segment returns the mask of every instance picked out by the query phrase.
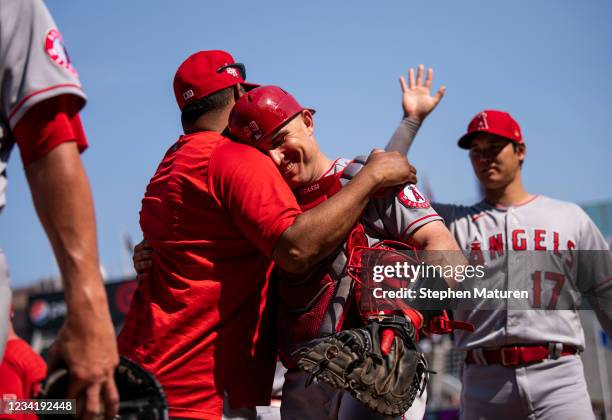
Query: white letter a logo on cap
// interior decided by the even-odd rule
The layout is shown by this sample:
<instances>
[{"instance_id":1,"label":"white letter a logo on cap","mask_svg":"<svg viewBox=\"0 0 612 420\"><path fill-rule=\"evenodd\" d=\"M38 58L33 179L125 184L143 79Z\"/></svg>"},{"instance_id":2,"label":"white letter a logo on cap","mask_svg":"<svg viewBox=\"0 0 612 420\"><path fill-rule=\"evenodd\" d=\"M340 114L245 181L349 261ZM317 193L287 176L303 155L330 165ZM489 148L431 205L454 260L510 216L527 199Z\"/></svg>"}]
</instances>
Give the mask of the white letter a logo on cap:
<instances>
[{"instance_id":1,"label":"white letter a logo on cap","mask_svg":"<svg viewBox=\"0 0 612 420\"><path fill-rule=\"evenodd\" d=\"M486 112L481 112L478 116L478 121L477 130L485 130L489 128L487 119L487 115Z\"/></svg>"}]
</instances>

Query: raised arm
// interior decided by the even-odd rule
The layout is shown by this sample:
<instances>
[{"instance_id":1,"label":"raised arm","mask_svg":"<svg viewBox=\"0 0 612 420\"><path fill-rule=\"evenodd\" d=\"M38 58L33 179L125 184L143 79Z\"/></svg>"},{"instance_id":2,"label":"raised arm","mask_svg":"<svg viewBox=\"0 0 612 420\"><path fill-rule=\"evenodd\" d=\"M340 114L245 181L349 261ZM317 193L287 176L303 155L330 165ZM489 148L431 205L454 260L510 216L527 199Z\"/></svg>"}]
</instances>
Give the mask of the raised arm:
<instances>
[{"instance_id":1,"label":"raised arm","mask_svg":"<svg viewBox=\"0 0 612 420\"><path fill-rule=\"evenodd\" d=\"M416 79L413 67L409 69L409 77L408 84L402 75L399 80L402 92L402 105L404 113L402 121L390 139L385 149L387 151L397 151L403 155L407 155L409 149L421 124L429 114L439 103L444 95L446 89L443 85L433 96L430 93L433 80L433 68L428 68L425 81L423 80L424 72L424 67L421 63L418 67Z\"/></svg>"}]
</instances>

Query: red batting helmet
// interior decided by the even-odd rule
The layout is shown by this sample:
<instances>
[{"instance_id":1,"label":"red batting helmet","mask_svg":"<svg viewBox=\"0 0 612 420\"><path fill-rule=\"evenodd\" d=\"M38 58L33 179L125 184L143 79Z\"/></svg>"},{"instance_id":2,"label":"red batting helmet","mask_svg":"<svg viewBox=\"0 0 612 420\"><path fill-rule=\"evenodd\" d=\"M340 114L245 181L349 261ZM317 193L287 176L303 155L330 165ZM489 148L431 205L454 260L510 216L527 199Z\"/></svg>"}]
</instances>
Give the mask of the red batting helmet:
<instances>
[{"instance_id":1,"label":"red batting helmet","mask_svg":"<svg viewBox=\"0 0 612 420\"><path fill-rule=\"evenodd\" d=\"M271 147L270 140L277 131L303 110L308 109L301 106L292 95L277 86L261 86L246 93L236 102L229 116L229 131L236 140L256 147L261 150L266 151ZM315 110L309 109L313 114Z\"/></svg>"}]
</instances>

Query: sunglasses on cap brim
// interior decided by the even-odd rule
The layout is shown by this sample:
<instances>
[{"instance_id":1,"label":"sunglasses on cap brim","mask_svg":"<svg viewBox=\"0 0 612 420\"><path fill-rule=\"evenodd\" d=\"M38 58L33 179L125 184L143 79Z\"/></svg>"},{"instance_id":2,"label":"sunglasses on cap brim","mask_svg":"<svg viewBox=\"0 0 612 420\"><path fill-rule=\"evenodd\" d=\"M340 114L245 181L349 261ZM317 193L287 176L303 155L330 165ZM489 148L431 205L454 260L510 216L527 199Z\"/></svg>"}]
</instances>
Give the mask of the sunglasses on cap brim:
<instances>
[{"instance_id":1,"label":"sunglasses on cap brim","mask_svg":"<svg viewBox=\"0 0 612 420\"><path fill-rule=\"evenodd\" d=\"M229 64L221 67L216 70L217 73L221 73L223 71L228 68L233 68L237 70L241 76L243 80L246 80L246 69L244 64L242 63L232 63L234 64Z\"/></svg>"}]
</instances>

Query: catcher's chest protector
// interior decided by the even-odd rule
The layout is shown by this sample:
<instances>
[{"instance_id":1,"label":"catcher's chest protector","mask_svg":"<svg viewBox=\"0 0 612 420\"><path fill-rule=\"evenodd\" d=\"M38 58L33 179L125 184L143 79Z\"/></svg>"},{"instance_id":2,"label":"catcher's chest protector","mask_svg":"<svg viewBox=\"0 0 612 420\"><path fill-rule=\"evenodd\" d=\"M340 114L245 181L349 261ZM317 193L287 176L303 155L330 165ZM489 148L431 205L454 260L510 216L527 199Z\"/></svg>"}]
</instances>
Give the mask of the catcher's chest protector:
<instances>
[{"instance_id":1,"label":"catcher's chest protector","mask_svg":"<svg viewBox=\"0 0 612 420\"><path fill-rule=\"evenodd\" d=\"M345 271L352 249L357 246L367 246L368 241L362 225L358 224L353 230L346 242L318 265L304 273L292 274L276 269L273 275L279 304L277 323L279 335L279 346L285 362L289 362L288 357L299 343L332 334L341 330L349 308L354 298L354 281ZM303 210L307 210L318 205L340 190L363 166L363 162L354 159L342 172L324 177L298 191L297 198Z\"/></svg>"}]
</instances>

